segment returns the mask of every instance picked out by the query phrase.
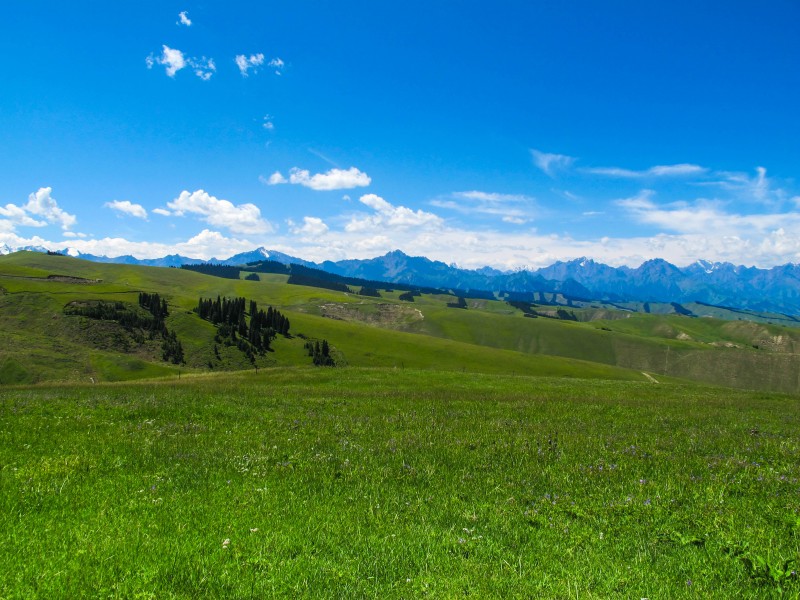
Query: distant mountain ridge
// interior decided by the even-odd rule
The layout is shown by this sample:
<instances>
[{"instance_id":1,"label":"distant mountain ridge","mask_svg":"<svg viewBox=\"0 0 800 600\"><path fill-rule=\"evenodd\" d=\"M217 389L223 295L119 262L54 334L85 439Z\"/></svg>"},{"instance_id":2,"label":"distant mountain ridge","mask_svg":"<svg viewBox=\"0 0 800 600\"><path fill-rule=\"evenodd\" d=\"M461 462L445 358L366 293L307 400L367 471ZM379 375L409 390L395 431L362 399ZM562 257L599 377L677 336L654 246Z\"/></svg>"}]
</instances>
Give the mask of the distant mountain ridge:
<instances>
[{"instance_id":1,"label":"distant mountain ridge","mask_svg":"<svg viewBox=\"0 0 800 600\"><path fill-rule=\"evenodd\" d=\"M239 265L266 260L289 264L298 264L347 277L465 291L472 290L519 293L554 292L578 299L613 302L698 302L740 309L800 316L800 266L791 263L766 269L700 260L682 269L662 259L648 260L638 267L612 267L585 257L569 261L560 261L541 269L504 272L488 267L475 270L463 269L423 257L412 257L398 250L370 259L353 259L315 263L262 247L224 259L213 258L208 261L177 255L171 255L155 259L138 259L129 255L112 258L81 253L71 248L62 249L61 253L97 262L132 264L167 267L208 262L225 265ZM4 244L0 246L0 255L20 250L47 251L42 247L11 248Z\"/></svg>"}]
</instances>

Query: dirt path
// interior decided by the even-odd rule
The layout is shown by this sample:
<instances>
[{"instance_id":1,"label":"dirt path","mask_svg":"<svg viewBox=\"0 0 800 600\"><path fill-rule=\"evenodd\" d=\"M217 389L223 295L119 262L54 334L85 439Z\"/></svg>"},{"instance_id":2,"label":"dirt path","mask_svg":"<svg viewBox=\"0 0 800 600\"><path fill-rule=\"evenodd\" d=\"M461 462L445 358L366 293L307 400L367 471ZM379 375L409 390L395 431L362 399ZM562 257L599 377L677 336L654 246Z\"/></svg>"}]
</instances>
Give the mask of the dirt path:
<instances>
[{"instance_id":1,"label":"dirt path","mask_svg":"<svg viewBox=\"0 0 800 600\"><path fill-rule=\"evenodd\" d=\"M654 377L649 374L645 372L640 372L651 382L657 384L659 383Z\"/></svg>"}]
</instances>

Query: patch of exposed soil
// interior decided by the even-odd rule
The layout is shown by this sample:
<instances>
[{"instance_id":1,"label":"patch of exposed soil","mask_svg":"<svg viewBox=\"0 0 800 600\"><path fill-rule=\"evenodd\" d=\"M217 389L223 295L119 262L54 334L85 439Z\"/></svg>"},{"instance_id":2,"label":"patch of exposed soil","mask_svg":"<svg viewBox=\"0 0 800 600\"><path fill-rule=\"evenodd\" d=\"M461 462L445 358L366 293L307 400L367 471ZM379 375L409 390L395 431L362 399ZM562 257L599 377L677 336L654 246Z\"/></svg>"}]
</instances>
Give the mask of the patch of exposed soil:
<instances>
[{"instance_id":1,"label":"patch of exposed soil","mask_svg":"<svg viewBox=\"0 0 800 600\"><path fill-rule=\"evenodd\" d=\"M388 328L402 327L423 320L424 316L420 310L412 307L394 304L354 303L330 303L319 306L323 317L347 321L355 321Z\"/></svg>"}]
</instances>

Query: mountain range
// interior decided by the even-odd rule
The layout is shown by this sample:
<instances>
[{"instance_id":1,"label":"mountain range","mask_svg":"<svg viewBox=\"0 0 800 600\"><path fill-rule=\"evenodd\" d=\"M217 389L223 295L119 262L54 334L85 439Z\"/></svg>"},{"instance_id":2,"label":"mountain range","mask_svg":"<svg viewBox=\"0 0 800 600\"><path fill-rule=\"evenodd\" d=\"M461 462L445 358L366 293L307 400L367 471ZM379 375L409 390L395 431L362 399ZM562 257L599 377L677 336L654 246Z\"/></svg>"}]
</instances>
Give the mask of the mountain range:
<instances>
[{"instance_id":1,"label":"mountain range","mask_svg":"<svg viewBox=\"0 0 800 600\"><path fill-rule=\"evenodd\" d=\"M207 262L225 265L239 265L267 260L288 264L297 264L347 277L464 291L506 292L521 295L540 292L559 293L568 298L619 303L624 302L659 302L674 303L697 302L743 310L780 313L795 316L800 315L800 265L791 263L767 269L700 260L686 267L678 267L662 259L648 260L636 268L608 266L585 257L569 261L560 261L540 269L505 272L487 267L475 270L463 269L423 257L412 257L398 250L371 259L312 262L262 247L223 259L212 258L208 261L176 255L170 255L155 259L138 259L129 255L110 258L81 253L73 248L64 248L60 253L97 262L169 267ZM48 251L41 247L11 248L4 244L0 246L0 255L19 250Z\"/></svg>"}]
</instances>

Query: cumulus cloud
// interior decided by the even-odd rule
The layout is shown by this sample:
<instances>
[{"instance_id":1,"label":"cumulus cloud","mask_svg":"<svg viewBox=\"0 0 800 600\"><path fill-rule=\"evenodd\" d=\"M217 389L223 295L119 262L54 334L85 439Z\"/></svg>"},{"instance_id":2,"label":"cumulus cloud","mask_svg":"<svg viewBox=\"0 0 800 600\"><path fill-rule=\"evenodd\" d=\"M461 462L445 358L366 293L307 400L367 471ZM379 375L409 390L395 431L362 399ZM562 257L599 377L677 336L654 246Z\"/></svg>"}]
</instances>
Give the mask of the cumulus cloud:
<instances>
[{"instance_id":1,"label":"cumulus cloud","mask_svg":"<svg viewBox=\"0 0 800 600\"><path fill-rule=\"evenodd\" d=\"M126 200L124 201L115 200L104 204L104 206L113 210L118 213L127 215L146 220L148 215L146 209L139 204L132 203Z\"/></svg>"},{"instance_id":2,"label":"cumulus cloud","mask_svg":"<svg viewBox=\"0 0 800 600\"><path fill-rule=\"evenodd\" d=\"M326 191L357 188L368 186L371 182L371 178L365 173L354 167L345 170L336 168L331 169L325 173L311 175L309 171L295 167L290 170L288 179L279 172L275 172L267 182L272 185L289 183L306 187L318 191Z\"/></svg>"},{"instance_id":3,"label":"cumulus cloud","mask_svg":"<svg viewBox=\"0 0 800 600\"><path fill-rule=\"evenodd\" d=\"M29 227L43 227L47 226L47 222L34 219L27 213L25 209L13 204L8 204L4 207L0 206L0 215L7 218L3 222L7 230L13 230L14 225Z\"/></svg>"},{"instance_id":4,"label":"cumulus cloud","mask_svg":"<svg viewBox=\"0 0 800 600\"><path fill-rule=\"evenodd\" d=\"M166 45L162 45L162 53L158 58L151 55L146 59L148 68L152 68L156 64L165 66L166 74L170 77L174 77L178 71L186 67L187 63L183 53L179 50L171 48Z\"/></svg>"},{"instance_id":5,"label":"cumulus cloud","mask_svg":"<svg viewBox=\"0 0 800 600\"><path fill-rule=\"evenodd\" d=\"M170 211L162 208L157 208L152 210L152 212L161 216L171 216L172 214Z\"/></svg>"},{"instance_id":6,"label":"cumulus cloud","mask_svg":"<svg viewBox=\"0 0 800 600\"><path fill-rule=\"evenodd\" d=\"M326 233L329 229L328 225L324 223L322 219L315 217L310 217L306 216L303 220L303 224L299 225L290 220L289 223L291 233L297 235L301 235L313 237L317 237Z\"/></svg>"},{"instance_id":7,"label":"cumulus cloud","mask_svg":"<svg viewBox=\"0 0 800 600\"><path fill-rule=\"evenodd\" d=\"M262 127L266 130L269 131L274 131L275 127L272 116L268 114L263 117Z\"/></svg>"},{"instance_id":8,"label":"cumulus cloud","mask_svg":"<svg viewBox=\"0 0 800 600\"><path fill-rule=\"evenodd\" d=\"M243 54L241 55L236 55L235 62L240 71L240 72L243 77L247 77L251 69L254 74L258 71L258 67L264 64L265 58L264 53L259 53L255 54L251 54L249 57Z\"/></svg>"},{"instance_id":9,"label":"cumulus cloud","mask_svg":"<svg viewBox=\"0 0 800 600\"><path fill-rule=\"evenodd\" d=\"M359 201L366 206L373 209L374 213L363 217L359 216L354 217L345 225L345 230L349 232L360 232L372 230L381 230L389 228L396 229L405 229L419 227L433 227L443 225L443 220L435 214L419 210L415 211L406 207L393 205L381 197L374 194L367 194L360 197Z\"/></svg>"},{"instance_id":10,"label":"cumulus cloud","mask_svg":"<svg viewBox=\"0 0 800 600\"><path fill-rule=\"evenodd\" d=\"M173 79L177 72L187 67L192 68L196 76L205 81L209 80L216 70L216 66L214 60L204 56L200 58L186 57L182 51L163 45L161 55L156 57L152 54L145 59L148 69L153 68L156 64L164 66L166 74Z\"/></svg>"},{"instance_id":11,"label":"cumulus cloud","mask_svg":"<svg viewBox=\"0 0 800 600\"><path fill-rule=\"evenodd\" d=\"M531 149L531 154L535 165L550 177L554 177L558 171L568 169L574 163L575 159L569 156L560 154L542 152L535 149Z\"/></svg>"},{"instance_id":12,"label":"cumulus cloud","mask_svg":"<svg viewBox=\"0 0 800 600\"><path fill-rule=\"evenodd\" d=\"M187 11L183 11L179 13L179 19L176 24L186 26L188 27L192 25L192 21L189 19Z\"/></svg>"},{"instance_id":13,"label":"cumulus cloud","mask_svg":"<svg viewBox=\"0 0 800 600\"><path fill-rule=\"evenodd\" d=\"M708 169L697 165L681 163L683 164L665 165L657 165L644 170L639 171L615 167L602 167L585 169L585 172L600 175L612 177L637 179L644 178L693 176L700 175L707 173Z\"/></svg>"},{"instance_id":14,"label":"cumulus cloud","mask_svg":"<svg viewBox=\"0 0 800 600\"><path fill-rule=\"evenodd\" d=\"M167 207L174 216L182 216L189 214L197 215L204 221L213 226L226 228L235 233L250 234L267 233L273 231L271 224L262 218L260 210L257 206L251 203L236 205L227 200L214 197L201 189L193 192L182 191L178 198L168 203Z\"/></svg>"},{"instance_id":15,"label":"cumulus cloud","mask_svg":"<svg viewBox=\"0 0 800 600\"><path fill-rule=\"evenodd\" d=\"M52 196L52 188L44 187L29 195L27 203L21 206L13 204L8 204L4 207L0 206L0 215L7 218L6 222L12 224L3 226L7 229L14 226L35 227L43 227L49 224L59 224L63 230L69 230L77 221L76 217L68 213L59 207L57 201Z\"/></svg>"}]
</instances>

